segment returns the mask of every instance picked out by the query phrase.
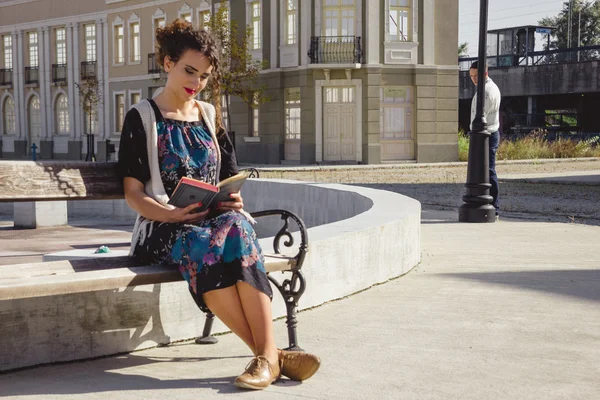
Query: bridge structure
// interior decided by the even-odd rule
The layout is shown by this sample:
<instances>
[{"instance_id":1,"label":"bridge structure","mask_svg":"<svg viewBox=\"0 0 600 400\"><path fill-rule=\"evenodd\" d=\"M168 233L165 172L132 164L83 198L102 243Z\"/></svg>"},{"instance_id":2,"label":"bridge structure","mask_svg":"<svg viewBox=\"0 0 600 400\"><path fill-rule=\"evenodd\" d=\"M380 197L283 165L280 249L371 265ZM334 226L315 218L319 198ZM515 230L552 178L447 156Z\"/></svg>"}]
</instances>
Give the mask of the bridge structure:
<instances>
[{"instance_id":1,"label":"bridge structure","mask_svg":"<svg viewBox=\"0 0 600 400\"><path fill-rule=\"evenodd\" d=\"M549 133L582 135L600 132L600 118L596 117L600 109L600 46L590 46L559 49L551 49L550 37L555 28L536 26L523 26L488 31L488 58L489 76L498 86L502 94L501 117L501 128L504 133L524 134L539 128L546 129ZM459 124L464 131L469 131L471 102L476 90L469 76L469 68L476 57L460 57L459 62Z\"/></svg>"}]
</instances>

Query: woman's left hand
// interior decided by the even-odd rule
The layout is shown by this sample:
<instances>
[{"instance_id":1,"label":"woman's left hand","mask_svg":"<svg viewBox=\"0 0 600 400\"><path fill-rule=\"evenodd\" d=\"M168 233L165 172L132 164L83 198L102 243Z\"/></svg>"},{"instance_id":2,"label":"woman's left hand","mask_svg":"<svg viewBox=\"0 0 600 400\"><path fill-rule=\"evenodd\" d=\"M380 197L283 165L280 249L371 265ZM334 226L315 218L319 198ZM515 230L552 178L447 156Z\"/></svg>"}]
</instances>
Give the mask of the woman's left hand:
<instances>
[{"instance_id":1,"label":"woman's left hand","mask_svg":"<svg viewBox=\"0 0 600 400\"><path fill-rule=\"evenodd\" d=\"M228 196L232 199L229 201L225 201L217 204L217 210L222 211L241 211L243 208L243 200L239 191Z\"/></svg>"}]
</instances>

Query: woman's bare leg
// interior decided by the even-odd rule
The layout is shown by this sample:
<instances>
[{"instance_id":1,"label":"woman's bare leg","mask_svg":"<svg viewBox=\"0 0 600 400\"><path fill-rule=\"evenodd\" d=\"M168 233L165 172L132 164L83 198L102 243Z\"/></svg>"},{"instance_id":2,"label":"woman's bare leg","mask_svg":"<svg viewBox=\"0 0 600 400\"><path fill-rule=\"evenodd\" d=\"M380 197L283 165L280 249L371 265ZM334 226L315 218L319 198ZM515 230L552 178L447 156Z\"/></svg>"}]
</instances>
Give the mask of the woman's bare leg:
<instances>
[{"instance_id":1,"label":"woman's bare leg","mask_svg":"<svg viewBox=\"0 0 600 400\"><path fill-rule=\"evenodd\" d=\"M275 342L272 319L271 300L267 295L245 282L238 282L236 286L245 316L245 320L248 325L252 335L255 348L255 354L265 356L271 364L276 364L278 360L278 352Z\"/></svg>"},{"instance_id":2,"label":"woman's bare leg","mask_svg":"<svg viewBox=\"0 0 600 400\"><path fill-rule=\"evenodd\" d=\"M256 352L256 348L252 332L244 312L238 291L237 286L231 286L226 288L214 290L204 293L203 298L207 306L231 331L242 339L250 348L255 355L261 354Z\"/></svg>"}]
</instances>

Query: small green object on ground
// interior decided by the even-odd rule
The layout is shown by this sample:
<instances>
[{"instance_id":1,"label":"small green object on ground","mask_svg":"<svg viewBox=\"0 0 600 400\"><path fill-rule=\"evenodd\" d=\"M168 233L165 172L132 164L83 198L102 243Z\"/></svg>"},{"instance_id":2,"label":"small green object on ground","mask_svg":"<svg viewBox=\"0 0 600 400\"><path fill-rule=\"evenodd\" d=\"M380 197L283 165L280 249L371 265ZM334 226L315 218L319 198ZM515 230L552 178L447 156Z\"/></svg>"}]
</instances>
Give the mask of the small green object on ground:
<instances>
[{"instance_id":1,"label":"small green object on ground","mask_svg":"<svg viewBox=\"0 0 600 400\"><path fill-rule=\"evenodd\" d=\"M110 251L110 249L106 246L100 246L95 252L95 254L100 254L109 253Z\"/></svg>"}]
</instances>

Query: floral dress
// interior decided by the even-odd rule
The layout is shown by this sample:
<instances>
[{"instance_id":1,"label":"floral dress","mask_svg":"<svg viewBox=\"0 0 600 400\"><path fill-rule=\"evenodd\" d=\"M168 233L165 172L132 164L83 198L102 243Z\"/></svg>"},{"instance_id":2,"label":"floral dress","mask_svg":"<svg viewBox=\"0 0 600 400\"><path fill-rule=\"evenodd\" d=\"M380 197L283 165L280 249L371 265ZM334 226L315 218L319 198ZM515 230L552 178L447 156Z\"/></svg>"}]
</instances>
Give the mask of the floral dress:
<instances>
[{"instance_id":1,"label":"floral dress","mask_svg":"<svg viewBox=\"0 0 600 400\"><path fill-rule=\"evenodd\" d=\"M240 282L246 282L272 298L272 292L264 266L264 258L255 233L249 221L240 213L231 211L222 213L212 212L204 221L194 224L152 222L146 225L145 239L136 243L133 255L135 262L140 265L156 264L160 263L177 266L181 274L188 284L195 301L204 312L209 311L202 298L203 294L212 290L225 288ZM233 147L225 134L215 143L204 121L188 122L165 119L153 100L149 100L156 115L158 139L158 154L161 179L167 195L171 196L181 177L189 177L213 184L237 172ZM118 169L122 177L132 177L145 184L150 178L150 170L146 148L146 136L139 112L132 108L126 115L121 136ZM216 146L220 146L222 157L221 177L216 177L218 157Z\"/></svg>"}]
</instances>

